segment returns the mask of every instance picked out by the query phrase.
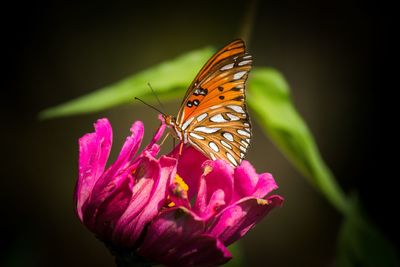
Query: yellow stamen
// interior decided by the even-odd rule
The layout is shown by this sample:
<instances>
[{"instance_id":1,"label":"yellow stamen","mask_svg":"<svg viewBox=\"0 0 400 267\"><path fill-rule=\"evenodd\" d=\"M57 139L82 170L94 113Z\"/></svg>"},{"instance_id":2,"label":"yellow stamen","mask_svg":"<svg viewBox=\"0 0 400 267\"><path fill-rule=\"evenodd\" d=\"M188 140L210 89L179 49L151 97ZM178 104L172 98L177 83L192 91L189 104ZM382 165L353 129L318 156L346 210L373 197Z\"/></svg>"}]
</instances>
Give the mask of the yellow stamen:
<instances>
[{"instance_id":1,"label":"yellow stamen","mask_svg":"<svg viewBox=\"0 0 400 267\"><path fill-rule=\"evenodd\" d=\"M269 204L268 200L262 199L257 199L257 204L264 206L262 205L268 205Z\"/></svg>"},{"instance_id":2,"label":"yellow stamen","mask_svg":"<svg viewBox=\"0 0 400 267\"><path fill-rule=\"evenodd\" d=\"M187 198L187 194L189 187L184 181L177 173L174 179L175 187L173 194L177 196L183 198ZM174 207L176 204L172 201L170 202L169 202L167 206L170 207ZM169 200L170 200L169 196L168 199Z\"/></svg>"},{"instance_id":3,"label":"yellow stamen","mask_svg":"<svg viewBox=\"0 0 400 267\"><path fill-rule=\"evenodd\" d=\"M180 189L182 189L182 190L187 192L189 188L188 186L181 177L177 174L176 175L174 179L174 182L179 185Z\"/></svg>"}]
</instances>

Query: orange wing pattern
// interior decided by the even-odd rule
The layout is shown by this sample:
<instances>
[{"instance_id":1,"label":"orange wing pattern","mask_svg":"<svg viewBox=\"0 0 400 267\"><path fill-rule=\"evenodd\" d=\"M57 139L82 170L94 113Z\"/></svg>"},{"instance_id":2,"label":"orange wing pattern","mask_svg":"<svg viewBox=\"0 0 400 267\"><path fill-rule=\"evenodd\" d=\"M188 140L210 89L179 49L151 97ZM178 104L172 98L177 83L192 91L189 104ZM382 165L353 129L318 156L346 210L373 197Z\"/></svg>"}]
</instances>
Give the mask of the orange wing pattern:
<instances>
[{"instance_id":1,"label":"orange wing pattern","mask_svg":"<svg viewBox=\"0 0 400 267\"><path fill-rule=\"evenodd\" d=\"M246 153L251 140L251 126L245 103L245 83L252 64L252 57L245 52L245 46L243 40L235 40L217 52L204 66L194 80L189 88L183 101L176 122L183 132L188 142L208 157L212 159L223 159L235 166L239 165Z\"/></svg>"}]
</instances>

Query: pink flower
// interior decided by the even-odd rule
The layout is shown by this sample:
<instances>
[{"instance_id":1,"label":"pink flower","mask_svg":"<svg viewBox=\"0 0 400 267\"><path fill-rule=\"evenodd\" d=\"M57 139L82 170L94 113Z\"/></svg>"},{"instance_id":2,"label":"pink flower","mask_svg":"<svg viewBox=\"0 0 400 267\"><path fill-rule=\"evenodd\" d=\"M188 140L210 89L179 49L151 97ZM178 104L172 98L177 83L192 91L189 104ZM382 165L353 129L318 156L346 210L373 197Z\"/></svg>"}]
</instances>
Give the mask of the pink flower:
<instances>
[{"instance_id":1,"label":"pink flower","mask_svg":"<svg viewBox=\"0 0 400 267\"><path fill-rule=\"evenodd\" d=\"M156 144L166 128L163 123L148 146L134 158L144 134L142 122L135 122L131 129L132 135L128 137L115 163L104 171L111 147L112 135L111 126L105 118L95 124L95 133L86 134L80 140L79 176L75 192L75 203L76 213L80 220L103 241L115 247L126 249L152 262L173 266L216 266L226 262L232 257L226 247L242 237L273 208L281 205L283 199L278 195L266 196L278 186L269 173L257 174L251 164L245 160L238 168L233 168L223 160L211 161L204 157L201 153L189 146L184 148L182 155L178 156L178 148L166 156L156 157L160 147Z\"/></svg>"}]
</instances>

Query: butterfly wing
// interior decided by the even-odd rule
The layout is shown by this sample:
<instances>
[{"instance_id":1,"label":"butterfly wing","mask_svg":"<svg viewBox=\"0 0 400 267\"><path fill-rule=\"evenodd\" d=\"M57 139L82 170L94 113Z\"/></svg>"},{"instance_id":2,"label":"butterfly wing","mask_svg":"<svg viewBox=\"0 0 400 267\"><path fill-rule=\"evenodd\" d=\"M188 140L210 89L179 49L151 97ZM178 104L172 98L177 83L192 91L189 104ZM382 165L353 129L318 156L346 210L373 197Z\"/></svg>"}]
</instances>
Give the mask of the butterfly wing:
<instances>
[{"instance_id":1,"label":"butterfly wing","mask_svg":"<svg viewBox=\"0 0 400 267\"><path fill-rule=\"evenodd\" d=\"M177 117L177 123L181 128L186 136L188 142L208 157L215 159L223 159L235 166L239 165L241 161L245 156L250 142L251 134L251 126L245 103L245 82L252 65L252 57L245 52L245 46L243 40L235 40L217 52L205 65L199 73L188 90L184 99L180 110Z\"/></svg>"}]
</instances>

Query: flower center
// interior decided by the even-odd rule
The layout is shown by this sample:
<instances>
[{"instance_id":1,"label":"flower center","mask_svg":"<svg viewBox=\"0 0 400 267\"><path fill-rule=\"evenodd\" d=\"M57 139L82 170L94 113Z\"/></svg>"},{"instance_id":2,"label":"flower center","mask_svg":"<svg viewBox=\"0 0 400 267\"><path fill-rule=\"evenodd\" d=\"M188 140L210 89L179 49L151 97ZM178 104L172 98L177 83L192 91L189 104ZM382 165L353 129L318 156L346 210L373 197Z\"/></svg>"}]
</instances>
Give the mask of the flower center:
<instances>
[{"instance_id":1,"label":"flower center","mask_svg":"<svg viewBox=\"0 0 400 267\"><path fill-rule=\"evenodd\" d=\"M177 173L174 179L172 193L174 197L181 198L187 198L187 194L189 187L184 181ZM176 204L172 201L171 200L167 207L172 207Z\"/></svg>"}]
</instances>

